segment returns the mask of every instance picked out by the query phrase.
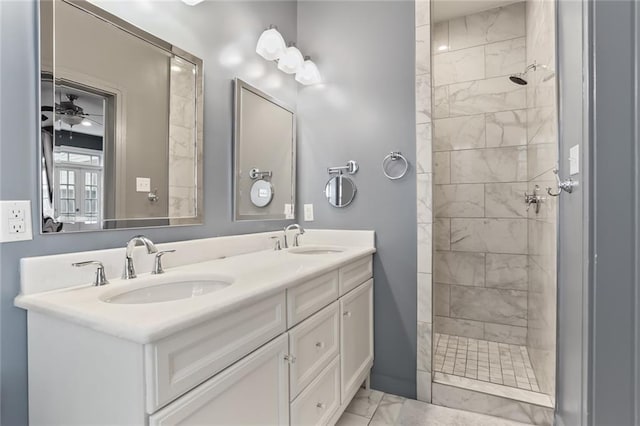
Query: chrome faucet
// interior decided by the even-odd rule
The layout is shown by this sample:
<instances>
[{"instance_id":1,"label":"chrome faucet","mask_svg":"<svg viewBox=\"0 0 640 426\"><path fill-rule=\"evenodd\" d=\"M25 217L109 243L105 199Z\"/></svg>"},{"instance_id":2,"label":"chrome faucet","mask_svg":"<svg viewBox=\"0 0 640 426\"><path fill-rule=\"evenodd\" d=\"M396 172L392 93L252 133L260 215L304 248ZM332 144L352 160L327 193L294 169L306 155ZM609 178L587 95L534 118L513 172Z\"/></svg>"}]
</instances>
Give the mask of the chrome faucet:
<instances>
[{"instance_id":1,"label":"chrome faucet","mask_svg":"<svg viewBox=\"0 0 640 426\"><path fill-rule=\"evenodd\" d=\"M158 251L154 244L151 240L146 237L142 235L137 235L129 240L126 246L126 250L125 265L124 270L122 275L122 279L129 279L136 278L136 275L132 256L133 250L136 246L143 245L146 247L148 254L156 253Z\"/></svg>"},{"instance_id":2,"label":"chrome faucet","mask_svg":"<svg viewBox=\"0 0 640 426\"><path fill-rule=\"evenodd\" d=\"M297 229L299 231L294 236L292 247L298 247L299 245L299 236L305 233L305 230L298 224L292 224L284 228L284 248L288 248L289 247L287 234L288 231L293 229Z\"/></svg>"}]
</instances>

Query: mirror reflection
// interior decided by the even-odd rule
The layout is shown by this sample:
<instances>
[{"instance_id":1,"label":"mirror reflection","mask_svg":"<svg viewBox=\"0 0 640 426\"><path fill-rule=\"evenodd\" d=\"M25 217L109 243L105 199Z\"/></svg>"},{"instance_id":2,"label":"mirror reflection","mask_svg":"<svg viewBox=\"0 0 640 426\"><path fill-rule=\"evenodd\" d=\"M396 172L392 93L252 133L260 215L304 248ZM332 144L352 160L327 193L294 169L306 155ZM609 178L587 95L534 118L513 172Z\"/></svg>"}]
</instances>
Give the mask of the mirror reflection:
<instances>
[{"instance_id":1,"label":"mirror reflection","mask_svg":"<svg viewBox=\"0 0 640 426\"><path fill-rule=\"evenodd\" d=\"M353 200L356 194L357 189L354 181L350 177L340 174L329 179L325 187L325 195L328 201L332 206L341 208L349 205Z\"/></svg>"},{"instance_id":2,"label":"mirror reflection","mask_svg":"<svg viewBox=\"0 0 640 426\"><path fill-rule=\"evenodd\" d=\"M293 111L274 98L239 79L235 81L235 100L236 104L234 150L234 220L293 219L295 199L295 150L296 146L295 115Z\"/></svg>"},{"instance_id":3,"label":"mirror reflection","mask_svg":"<svg viewBox=\"0 0 640 426\"><path fill-rule=\"evenodd\" d=\"M49 233L202 223L202 172L199 157L202 147L202 61L87 2L62 0L41 3L42 43L41 113L42 189L42 233ZM78 37L78 34L91 34L91 37Z\"/></svg>"}]
</instances>

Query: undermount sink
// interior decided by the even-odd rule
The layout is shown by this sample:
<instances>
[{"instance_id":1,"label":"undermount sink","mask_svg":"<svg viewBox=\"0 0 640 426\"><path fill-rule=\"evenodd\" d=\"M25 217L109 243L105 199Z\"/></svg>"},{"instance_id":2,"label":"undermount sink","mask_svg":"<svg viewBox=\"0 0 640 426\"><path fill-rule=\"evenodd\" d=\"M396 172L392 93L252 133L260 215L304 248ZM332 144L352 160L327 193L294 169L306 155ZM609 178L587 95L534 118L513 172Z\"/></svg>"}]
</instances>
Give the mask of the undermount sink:
<instances>
[{"instance_id":1,"label":"undermount sink","mask_svg":"<svg viewBox=\"0 0 640 426\"><path fill-rule=\"evenodd\" d=\"M296 254L315 255L332 254L344 252L344 249L340 248L332 247L296 247L289 250L290 253Z\"/></svg>"},{"instance_id":2,"label":"undermount sink","mask_svg":"<svg viewBox=\"0 0 640 426\"><path fill-rule=\"evenodd\" d=\"M131 290L127 290L101 298L103 302L115 304L144 304L165 302L191 298L202 296L222 289L228 287L232 283L224 281L200 279L201 280L185 280L168 283L147 286Z\"/></svg>"}]
</instances>

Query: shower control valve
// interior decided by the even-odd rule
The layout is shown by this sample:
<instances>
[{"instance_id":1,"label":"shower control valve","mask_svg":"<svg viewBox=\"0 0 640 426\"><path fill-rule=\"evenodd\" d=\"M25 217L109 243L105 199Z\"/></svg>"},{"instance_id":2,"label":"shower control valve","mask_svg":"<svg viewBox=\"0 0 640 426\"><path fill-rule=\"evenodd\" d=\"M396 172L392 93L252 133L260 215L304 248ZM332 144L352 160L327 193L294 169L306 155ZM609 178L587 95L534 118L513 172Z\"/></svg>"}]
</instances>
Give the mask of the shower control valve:
<instances>
[{"instance_id":1,"label":"shower control valve","mask_svg":"<svg viewBox=\"0 0 640 426\"><path fill-rule=\"evenodd\" d=\"M532 205L535 205L534 210L537 215L540 210L540 206L544 199L542 196L538 195L538 190L539 192L540 188L537 184L534 189L532 194L524 193L524 199L527 206L525 211L528 211Z\"/></svg>"}]
</instances>

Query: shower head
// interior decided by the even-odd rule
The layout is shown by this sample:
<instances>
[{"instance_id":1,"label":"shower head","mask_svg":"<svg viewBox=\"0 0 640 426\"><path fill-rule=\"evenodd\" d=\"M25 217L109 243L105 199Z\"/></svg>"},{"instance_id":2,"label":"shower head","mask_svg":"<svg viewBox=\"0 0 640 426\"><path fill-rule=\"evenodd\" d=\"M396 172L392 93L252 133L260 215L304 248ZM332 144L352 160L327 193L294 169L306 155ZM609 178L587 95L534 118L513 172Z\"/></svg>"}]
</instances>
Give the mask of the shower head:
<instances>
[{"instance_id":1,"label":"shower head","mask_svg":"<svg viewBox=\"0 0 640 426\"><path fill-rule=\"evenodd\" d=\"M528 81L524 78L526 73L520 73L509 76L509 80L514 83L518 85L524 86L528 84Z\"/></svg>"},{"instance_id":2,"label":"shower head","mask_svg":"<svg viewBox=\"0 0 640 426\"><path fill-rule=\"evenodd\" d=\"M536 71L540 68L546 70L550 69L545 65L535 63L528 65L524 71L520 73L513 74L509 76L509 80L515 84L523 86L527 85L528 81L526 77L529 71ZM549 75L545 76L542 81L546 82L552 79L555 75L554 71L550 71Z\"/></svg>"}]
</instances>

